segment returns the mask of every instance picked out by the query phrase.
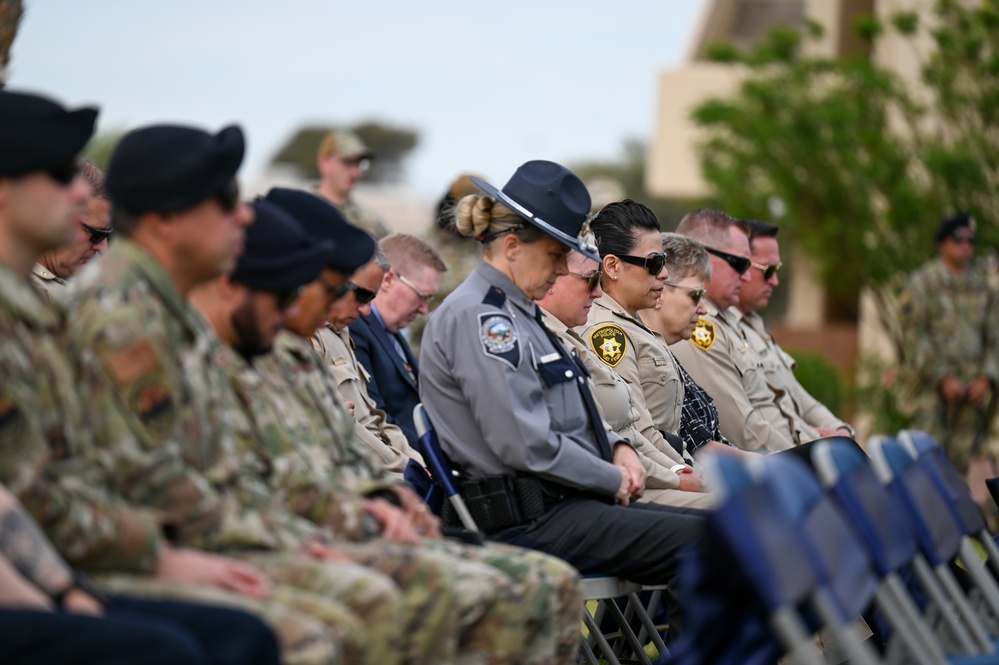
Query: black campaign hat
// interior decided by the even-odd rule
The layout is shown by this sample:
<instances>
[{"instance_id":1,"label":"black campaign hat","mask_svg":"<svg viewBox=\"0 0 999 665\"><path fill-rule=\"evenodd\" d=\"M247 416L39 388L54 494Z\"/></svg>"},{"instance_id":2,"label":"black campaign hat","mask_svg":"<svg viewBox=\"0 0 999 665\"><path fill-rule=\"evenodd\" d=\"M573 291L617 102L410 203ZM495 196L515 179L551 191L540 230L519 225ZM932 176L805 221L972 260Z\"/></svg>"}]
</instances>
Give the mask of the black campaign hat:
<instances>
[{"instance_id":1,"label":"black campaign hat","mask_svg":"<svg viewBox=\"0 0 999 665\"><path fill-rule=\"evenodd\" d=\"M50 99L32 94L0 90L0 175L21 175L54 167L66 167L72 165L92 135L98 112L96 108L88 107L70 111Z\"/></svg>"},{"instance_id":2,"label":"black campaign hat","mask_svg":"<svg viewBox=\"0 0 999 665\"><path fill-rule=\"evenodd\" d=\"M976 223L975 219L971 214L964 212L958 212L942 219L938 227L935 239L938 244L942 242L953 234L958 228L965 227L969 228L972 232L976 232Z\"/></svg>"},{"instance_id":3,"label":"black campaign hat","mask_svg":"<svg viewBox=\"0 0 999 665\"><path fill-rule=\"evenodd\" d=\"M213 135L191 126L158 125L133 130L122 139L112 154L106 177L106 188L113 203L135 213L150 212L168 213L186 210L206 200L232 181L243 159L245 148L243 132L238 126L229 126Z\"/></svg>"},{"instance_id":4,"label":"black campaign hat","mask_svg":"<svg viewBox=\"0 0 999 665\"><path fill-rule=\"evenodd\" d=\"M534 160L520 166L501 191L473 175L470 179L484 191L540 229L569 247L594 260L600 261L596 247L579 237L591 207L591 198L583 182L568 169L554 162Z\"/></svg>"},{"instance_id":5,"label":"black campaign hat","mask_svg":"<svg viewBox=\"0 0 999 665\"><path fill-rule=\"evenodd\" d=\"M298 221L306 233L317 239L335 240L336 250L330 258L328 266L345 275L349 275L368 262L374 254L376 245L375 239L362 229L349 223L340 211L332 204L318 196L304 191L285 188L273 188L265 195L265 200L279 207Z\"/></svg>"},{"instance_id":6,"label":"black campaign hat","mask_svg":"<svg viewBox=\"0 0 999 665\"><path fill-rule=\"evenodd\" d=\"M289 291L314 281L335 252L335 243L330 240L318 241L308 235L294 218L275 205L259 199L250 204L255 214L254 221L247 230L243 250L231 275L232 281L242 284L254 290L277 292Z\"/></svg>"}]
</instances>

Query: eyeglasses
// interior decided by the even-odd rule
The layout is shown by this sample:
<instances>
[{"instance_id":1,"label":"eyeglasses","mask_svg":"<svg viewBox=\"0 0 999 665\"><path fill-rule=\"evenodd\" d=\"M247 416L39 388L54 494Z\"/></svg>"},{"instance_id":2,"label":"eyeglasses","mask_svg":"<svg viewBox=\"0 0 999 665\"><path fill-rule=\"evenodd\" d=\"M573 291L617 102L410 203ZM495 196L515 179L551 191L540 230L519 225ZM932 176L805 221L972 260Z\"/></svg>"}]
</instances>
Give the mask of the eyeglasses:
<instances>
[{"instance_id":1,"label":"eyeglasses","mask_svg":"<svg viewBox=\"0 0 999 665\"><path fill-rule=\"evenodd\" d=\"M575 273L570 271L568 274L575 276L587 282L588 291L593 292L600 284L603 274L602 269L598 269L589 274L583 274Z\"/></svg>"},{"instance_id":2,"label":"eyeglasses","mask_svg":"<svg viewBox=\"0 0 999 665\"><path fill-rule=\"evenodd\" d=\"M345 296L349 290L349 287L347 283L336 285L330 283L325 280L320 278L318 281L325 290L331 302L335 302Z\"/></svg>"},{"instance_id":3,"label":"eyeglasses","mask_svg":"<svg viewBox=\"0 0 999 665\"><path fill-rule=\"evenodd\" d=\"M740 275L744 274L748 271L752 264L751 260L746 257L741 257L708 247L705 247L706 251L722 259L734 270Z\"/></svg>"},{"instance_id":4,"label":"eyeglasses","mask_svg":"<svg viewBox=\"0 0 999 665\"><path fill-rule=\"evenodd\" d=\"M679 288L688 291L691 299L695 306L699 305L706 293L706 289L693 287L671 282L665 282L666 285L676 288Z\"/></svg>"},{"instance_id":5,"label":"eyeglasses","mask_svg":"<svg viewBox=\"0 0 999 665\"><path fill-rule=\"evenodd\" d=\"M92 245L97 245L106 240L107 240L113 231L113 229L111 228L102 229L96 228L82 222L79 222L84 231L89 234L89 243Z\"/></svg>"},{"instance_id":6,"label":"eyeglasses","mask_svg":"<svg viewBox=\"0 0 999 665\"><path fill-rule=\"evenodd\" d=\"M367 171L369 168L371 163L369 158L365 157L347 158L339 158L347 167L358 168L362 171Z\"/></svg>"},{"instance_id":7,"label":"eyeglasses","mask_svg":"<svg viewBox=\"0 0 999 665\"><path fill-rule=\"evenodd\" d=\"M374 300L378 292L363 288L351 281L346 282L346 289L353 292L355 297L360 304L367 304Z\"/></svg>"},{"instance_id":8,"label":"eyeglasses","mask_svg":"<svg viewBox=\"0 0 999 665\"><path fill-rule=\"evenodd\" d=\"M44 172L55 181L63 185L69 185L76 177L80 172L80 165L78 161L75 160L58 165L51 165L45 168Z\"/></svg>"},{"instance_id":9,"label":"eyeglasses","mask_svg":"<svg viewBox=\"0 0 999 665\"><path fill-rule=\"evenodd\" d=\"M227 213L231 213L235 211L239 203L239 188L236 179L231 179L218 190L214 193L213 197L219 204L222 209Z\"/></svg>"},{"instance_id":10,"label":"eyeglasses","mask_svg":"<svg viewBox=\"0 0 999 665\"><path fill-rule=\"evenodd\" d=\"M668 256L664 253L657 253L647 257L642 257L616 254L617 257L624 262L634 265L646 267L651 275L658 275L664 269L666 262Z\"/></svg>"},{"instance_id":11,"label":"eyeglasses","mask_svg":"<svg viewBox=\"0 0 999 665\"><path fill-rule=\"evenodd\" d=\"M783 266L782 262L778 262L777 264L764 265L751 262L751 266L760 270L763 271L764 280L768 280L777 275L778 275Z\"/></svg>"},{"instance_id":12,"label":"eyeglasses","mask_svg":"<svg viewBox=\"0 0 999 665\"><path fill-rule=\"evenodd\" d=\"M397 271L393 271L400 281L414 292L422 303L429 305L436 296L423 293L415 284Z\"/></svg>"},{"instance_id":13,"label":"eyeglasses","mask_svg":"<svg viewBox=\"0 0 999 665\"><path fill-rule=\"evenodd\" d=\"M281 311L289 309L299 297L302 291L303 287L299 287L283 291L275 292L278 301L278 305Z\"/></svg>"},{"instance_id":14,"label":"eyeglasses","mask_svg":"<svg viewBox=\"0 0 999 665\"><path fill-rule=\"evenodd\" d=\"M964 234L955 233L950 236L951 240L956 243L961 244L967 243L971 245L975 245L977 240L976 236L973 234L964 235Z\"/></svg>"}]
</instances>

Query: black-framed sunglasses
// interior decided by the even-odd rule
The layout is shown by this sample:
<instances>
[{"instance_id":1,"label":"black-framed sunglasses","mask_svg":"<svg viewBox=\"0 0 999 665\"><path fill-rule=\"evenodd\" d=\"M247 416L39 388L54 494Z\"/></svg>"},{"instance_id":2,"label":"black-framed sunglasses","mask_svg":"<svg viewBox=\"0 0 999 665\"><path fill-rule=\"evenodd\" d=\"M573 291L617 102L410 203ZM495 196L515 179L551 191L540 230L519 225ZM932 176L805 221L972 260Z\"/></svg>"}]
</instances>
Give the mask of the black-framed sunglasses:
<instances>
[{"instance_id":1,"label":"black-framed sunglasses","mask_svg":"<svg viewBox=\"0 0 999 665\"><path fill-rule=\"evenodd\" d=\"M976 244L976 238L975 234L967 234L967 235L956 232L949 236L952 241L958 244L968 243L973 246Z\"/></svg>"},{"instance_id":2,"label":"black-framed sunglasses","mask_svg":"<svg viewBox=\"0 0 999 665\"><path fill-rule=\"evenodd\" d=\"M657 253L647 257L643 257L627 255L615 254L619 259L626 263L647 268L650 274L654 276L659 274L664 268L666 263L667 257L666 253Z\"/></svg>"},{"instance_id":3,"label":"black-framed sunglasses","mask_svg":"<svg viewBox=\"0 0 999 665\"><path fill-rule=\"evenodd\" d=\"M603 274L602 268L600 268L589 274L582 274L569 271L569 274L577 277L587 282L588 291L591 292L595 290L600 284Z\"/></svg>"},{"instance_id":4,"label":"black-framed sunglasses","mask_svg":"<svg viewBox=\"0 0 999 665\"><path fill-rule=\"evenodd\" d=\"M399 280L417 295L421 303L428 305L432 302L435 296L433 295L423 293L414 283L397 271L392 270Z\"/></svg>"},{"instance_id":5,"label":"black-framed sunglasses","mask_svg":"<svg viewBox=\"0 0 999 665\"><path fill-rule=\"evenodd\" d=\"M81 170L80 163L76 160L57 165L51 165L45 168L44 172L55 181L63 185L69 185L77 176Z\"/></svg>"},{"instance_id":6,"label":"black-framed sunglasses","mask_svg":"<svg viewBox=\"0 0 999 665\"><path fill-rule=\"evenodd\" d=\"M734 270L741 275L746 273L750 268L752 263L750 258L738 256L708 247L705 247L706 251L722 259Z\"/></svg>"},{"instance_id":7,"label":"black-framed sunglasses","mask_svg":"<svg viewBox=\"0 0 999 665\"><path fill-rule=\"evenodd\" d=\"M101 229L93 227L83 222L79 222L84 231L89 235L88 241L92 245L97 245L109 238L113 231L112 228Z\"/></svg>"},{"instance_id":8,"label":"black-framed sunglasses","mask_svg":"<svg viewBox=\"0 0 999 665\"><path fill-rule=\"evenodd\" d=\"M706 289L688 286L672 282L665 282L666 285L671 287L678 288L688 291L689 294L692 301L695 306L699 305L706 294Z\"/></svg>"},{"instance_id":9,"label":"black-framed sunglasses","mask_svg":"<svg viewBox=\"0 0 999 665\"><path fill-rule=\"evenodd\" d=\"M782 261L775 264L764 265L753 262L751 262L751 266L760 270L763 271L764 280L768 280L777 275L778 275L783 266Z\"/></svg>"},{"instance_id":10,"label":"black-framed sunglasses","mask_svg":"<svg viewBox=\"0 0 999 665\"><path fill-rule=\"evenodd\" d=\"M376 296L378 292L366 289L349 280L346 284L347 290L353 292L355 297L360 304L366 304L372 302Z\"/></svg>"},{"instance_id":11,"label":"black-framed sunglasses","mask_svg":"<svg viewBox=\"0 0 999 665\"><path fill-rule=\"evenodd\" d=\"M226 183L218 190L214 193L213 197L219 204L222 209L227 213L231 213L235 211L239 203L239 195L240 195L238 183L234 177Z\"/></svg>"}]
</instances>

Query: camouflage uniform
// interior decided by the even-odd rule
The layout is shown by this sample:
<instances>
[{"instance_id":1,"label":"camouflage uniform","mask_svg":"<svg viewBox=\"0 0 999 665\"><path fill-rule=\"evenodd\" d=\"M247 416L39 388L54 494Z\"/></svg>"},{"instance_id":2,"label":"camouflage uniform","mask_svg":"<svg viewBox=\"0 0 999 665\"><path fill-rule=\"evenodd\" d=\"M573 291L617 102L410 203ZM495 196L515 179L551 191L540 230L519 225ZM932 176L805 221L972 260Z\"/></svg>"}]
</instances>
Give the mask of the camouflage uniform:
<instances>
[{"instance_id":1,"label":"camouflage uniform","mask_svg":"<svg viewBox=\"0 0 999 665\"><path fill-rule=\"evenodd\" d=\"M314 560L299 552L308 540L329 540L326 532L287 511L274 500L263 481L242 474L233 434L241 415L225 375L212 362L222 342L177 291L159 264L139 246L126 239L118 241L101 261L85 267L70 294L75 317L68 346L78 361L99 420L95 427L105 445L96 454L116 490L131 502L158 510L165 524L182 544L239 556L263 568L276 583L324 597L333 609L337 600L349 608L346 631L338 621L329 628L351 641L344 646L344 662L399 663L398 626L403 620L401 596L391 580L362 566Z\"/></svg>"},{"instance_id":2,"label":"camouflage uniform","mask_svg":"<svg viewBox=\"0 0 999 665\"><path fill-rule=\"evenodd\" d=\"M900 396L899 403L913 419L912 426L930 432L939 440L956 466L963 471L976 452L976 446L986 446L995 419L996 403L995 381L999 376L999 305L995 288L990 284L987 273L980 263L972 263L964 277L951 276L941 260L933 260L911 275L908 289L902 296L902 327L905 337L905 360L899 376ZM948 407L943 402L938 391L940 381L952 375L966 384L976 377L984 376L992 381L993 388L982 412L966 403ZM985 447L983 451L998 452Z\"/></svg>"},{"instance_id":3,"label":"camouflage uniform","mask_svg":"<svg viewBox=\"0 0 999 665\"><path fill-rule=\"evenodd\" d=\"M380 216L376 213L368 208L360 206L352 198L348 198L347 202L342 206L337 206L346 218L348 222L365 230L378 240L390 234L391 231Z\"/></svg>"},{"instance_id":4,"label":"camouflage uniform","mask_svg":"<svg viewBox=\"0 0 999 665\"><path fill-rule=\"evenodd\" d=\"M581 613L581 599L576 570L559 560L539 553L493 544L475 547L442 540L426 540L422 550L434 552L457 583L464 627L458 660L465 662L507 662L520 656L523 662L571 662L575 657ZM393 482L384 476L379 460L367 446L359 445L353 437L353 424L341 402L332 373L324 366L309 341L285 331L278 336L274 353L258 366L274 394L292 392L301 398L300 413L310 422L302 422L299 430L313 435L309 458L326 458L325 475L312 478L312 485L353 486L364 493L390 488ZM290 418L283 412L280 419L283 432L291 431ZM492 601L487 613L474 609L489 597ZM296 436L299 445L307 440L304 436Z\"/></svg>"},{"instance_id":5,"label":"camouflage uniform","mask_svg":"<svg viewBox=\"0 0 999 665\"><path fill-rule=\"evenodd\" d=\"M341 662L342 642L327 627L276 598L256 601L222 591L155 581L148 576L155 570L164 541L161 513L132 506L107 490L107 477L91 460L95 452L85 413L80 398L79 384L64 350L65 314L60 308L44 299L26 280L0 267L0 364L4 379L0 389L0 480L12 490L44 529L59 551L73 565L94 574L116 573L125 588L138 595L155 595L154 586L169 586L175 596L190 601L225 605L259 613L276 629L282 642L285 662L317 665ZM357 621L341 610L346 619Z\"/></svg>"}]
</instances>

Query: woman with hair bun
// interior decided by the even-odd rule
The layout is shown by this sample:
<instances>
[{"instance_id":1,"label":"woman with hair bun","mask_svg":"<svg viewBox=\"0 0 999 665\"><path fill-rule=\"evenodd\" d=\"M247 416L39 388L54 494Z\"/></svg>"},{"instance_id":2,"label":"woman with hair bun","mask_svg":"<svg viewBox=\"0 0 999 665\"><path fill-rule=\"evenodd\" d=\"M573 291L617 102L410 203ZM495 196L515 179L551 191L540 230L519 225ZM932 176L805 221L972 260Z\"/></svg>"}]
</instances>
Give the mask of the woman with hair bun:
<instances>
[{"instance_id":1,"label":"woman with hair bun","mask_svg":"<svg viewBox=\"0 0 999 665\"><path fill-rule=\"evenodd\" d=\"M483 262L442 304L429 319L421 348L421 398L439 436L441 447L463 474L461 491L480 529L496 540L541 550L561 557L585 573L614 575L649 584L674 583L677 570L676 553L699 538L703 524L699 511L634 502L644 491L645 471L630 443L607 429L590 390L585 367L541 322L541 311L533 301L544 296L560 276L567 274L566 256L570 249L597 261L596 248L580 238L590 207L590 196L579 177L553 162L533 161L522 165L501 191L477 178L473 180L488 196L465 196L455 210L457 230L483 243Z\"/></svg>"}]
</instances>

